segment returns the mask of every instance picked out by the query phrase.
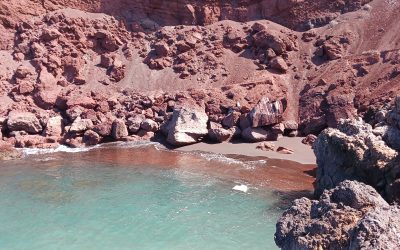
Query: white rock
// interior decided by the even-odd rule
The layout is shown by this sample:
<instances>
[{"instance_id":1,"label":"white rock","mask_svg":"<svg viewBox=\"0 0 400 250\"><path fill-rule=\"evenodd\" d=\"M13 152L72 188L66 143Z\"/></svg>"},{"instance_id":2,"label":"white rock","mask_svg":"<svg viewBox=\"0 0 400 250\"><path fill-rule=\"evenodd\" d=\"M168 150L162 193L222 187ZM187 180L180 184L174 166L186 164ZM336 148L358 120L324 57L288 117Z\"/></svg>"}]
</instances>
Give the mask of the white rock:
<instances>
[{"instance_id":1,"label":"white rock","mask_svg":"<svg viewBox=\"0 0 400 250\"><path fill-rule=\"evenodd\" d=\"M248 189L249 188L245 185L241 184L242 185L237 185L232 188L233 190L240 191L246 193L247 193Z\"/></svg>"}]
</instances>

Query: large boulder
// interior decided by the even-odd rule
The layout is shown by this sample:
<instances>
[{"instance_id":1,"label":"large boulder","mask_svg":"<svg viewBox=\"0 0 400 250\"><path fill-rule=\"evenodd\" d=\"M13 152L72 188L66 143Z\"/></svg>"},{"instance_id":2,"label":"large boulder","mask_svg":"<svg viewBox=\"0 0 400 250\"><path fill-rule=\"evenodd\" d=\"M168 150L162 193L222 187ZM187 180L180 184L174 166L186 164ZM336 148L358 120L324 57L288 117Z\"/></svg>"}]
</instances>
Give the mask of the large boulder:
<instances>
[{"instance_id":1,"label":"large boulder","mask_svg":"<svg viewBox=\"0 0 400 250\"><path fill-rule=\"evenodd\" d=\"M214 128L210 128L208 131L208 137L213 141L218 142L222 142L229 141L237 136L241 135L241 131L239 127L235 126L233 128L227 129L220 127Z\"/></svg>"},{"instance_id":2,"label":"large boulder","mask_svg":"<svg viewBox=\"0 0 400 250\"><path fill-rule=\"evenodd\" d=\"M102 139L100 135L94 131L92 130L88 130L84 133L83 138L83 143L84 141L85 145L90 146L96 145L100 143Z\"/></svg>"},{"instance_id":3,"label":"large boulder","mask_svg":"<svg viewBox=\"0 0 400 250\"><path fill-rule=\"evenodd\" d=\"M124 120L120 119L115 119L112 125L112 137L116 140L120 140L128 136L129 135L127 126L126 125Z\"/></svg>"},{"instance_id":4,"label":"large boulder","mask_svg":"<svg viewBox=\"0 0 400 250\"><path fill-rule=\"evenodd\" d=\"M85 132L85 131L93 128L93 122L89 119L82 119L79 117L75 119L71 126L69 130L69 132L77 133L81 133Z\"/></svg>"},{"instance_id":5,"label":"large boulder","mask_svg":"<svg viewBox=\"0 0 400 250\"><path fill-rule=\"evenodd\" d=\"M338 129L329 128L323 131L313 145L313 147L317 160L318 167L317 169L316 192L317 196L325 189L333 188L342 181L347 180L357 180L371 185L388 198L393 195L392 187L397 179L400 172L400 167L398 153L395 149L391 148L383 141L381 136L374 135L371 125L365 123L361 120L352 121L348 120L344 120L339 124ZM400 200L400 197L392 197L392 199Z\"/></svg>"},{"instance_id":6,"label":"large boulder","mask_svg":"<svg viewBox=\"0 0 400 250\"><path fill-rule=\"evenodd\" d=\"M150 119L145 119L141 124L141 129L143 129L145 131L150 132L148 131L153 132L157 132L159 130L159 126L158 123Z\"/></svg>"},{"instance_id":7,"label":"large boulder","mask_svg":"<svg viewBox=\"0 0 400 250\"><path fill-rule=\"evenodd\" d=\"M46 136L61 136L63 132L63 118L60 116L56 116L48 119L45 130L43 131L43 135Z\"/></svg>"},{"instance_id":8,"label":"large boulder","mask_svg":"<svg viewBox=\"0 0 400 250\"><path fill-rule=\"evenodd\" d=\"M168 125L168 132L167 141L171 144L177 146L192 144L197 142L203 137L208 134L207 124L208 120L208 117L204 110L200 110L200 108L189 108L183 107L174 111L172 118Z\"/></svg>"},{"instance_id":9,"label":"large boulder","mask_svg":"<svg viewBox=\"0 0 400 250\"><path fill-rule=\"evenodd\" d=\"M388 203L372 187L356 181L344 181L335 188L324 192L318 201L314 201L307 198L302 198L294 201L292 206L283 213L276 226L275 241L278 246L283 249L378 249L399 249L400 245L400 241L398 235L400 229L399 216L400 211L398 207L390 207Z\"/></svg>"},{"instance_id":10,"label":"large boulder","mask_svg":"<svg viewBox=\"0 0 400 250\"><path fill-rule=\"evenodd\" d=\"M282 122L282 115L285 109L284 105L282 101L277 101L271 102L268 98L264 97L259 102L251 111L249 114L250 119L252 124L252 127L257 127L266 126Z\"/></svg>"},{"instance_id":11,"label":"large boulder","mask_svg":"<svg viewBox=\"0 0 400 250\"><path fill-rule=\"evenodd\" d=\"M253 128L249 127L249 128L243 130L241 134L242 138L247 141L249 142L253 142L272 141L276 141L278 138L278 134L273 132L274 131L263 129L265 128Z\"/></svg>"},{"instance_id":12,"label":"large boulder","mask_svg":"<svg viewBox=\"0 0 400 250\"><path fill-rule=\"evenodd\" d=\"M36 134L40 133L43 129L41 124L39 120L33 113L17 111L11 111L8 116L7 125L8 129L11 131L24 131L31 134Z\"/></svg>"}]
</instances>

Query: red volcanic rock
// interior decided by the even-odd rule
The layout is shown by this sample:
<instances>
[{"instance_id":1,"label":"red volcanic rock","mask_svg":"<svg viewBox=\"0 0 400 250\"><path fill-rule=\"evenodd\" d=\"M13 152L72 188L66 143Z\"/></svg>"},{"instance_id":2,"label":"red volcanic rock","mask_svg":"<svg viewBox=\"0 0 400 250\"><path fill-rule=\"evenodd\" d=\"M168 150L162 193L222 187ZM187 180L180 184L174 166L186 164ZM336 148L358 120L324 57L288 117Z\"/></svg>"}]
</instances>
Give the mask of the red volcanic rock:
<instances>
[{"instance_id":1,"label":"red volcanic rock","mask_svg":"<svg viewBox=\"0 0 400 250\"><path fill-rule=\"evenodd\" d=\"M110 107L107 101L102 101L98 102L96 109L96 111L100 112L105 113L109 111L110 111Z\"/></svg>"},{"instance_id":2,"label":"red volcanic rock","mask_svg":"<svg viewBox=\"0 0 400 250\"><path fill-rule=\"evenodd\" d=\"M92 130L88 130L84 133L83 137L83 141L87 146L91 146L99 144L101 142L101 138L99 134L98 134Z\"/></svg>"},{"instance_id":3,"label":"red volcanic rock","mask_svg":"<svg viewBox=\"0 0 400 250\"><path fill-rule=\"evenodd\" d=\"M293 154L294 152L294 151L285 147L278 147L276 151L279 153L284 154Z\"/></svg>"},{"instance_id":4,"label":"red volcanic rock","mask_svg":"<svg viewBox=\"0 0 400 250\"><path fill-rule=\"evenodd\" d=\"M28 112L15 111L11 111L8 116L7 123L7 128L11 131L24 131L32 134L36 134L41 132L43 128L40 122L37 117L33 114Z\"/></svg>"},{"instance_id":5,"label":"red volcanic rock","mask_svg":"<svg viewBox=\"0 0 400 250\"><path fill-rule=\"evenodd\" d=\"M57 85L57 81L55 77L45 69L42 69L39 76L39 82L43 88L51 88L56 86Z\"/></svg>"},{"instance_id":6,"label":"red volcanic rock","mask_svg":"<svg viewBox=\"0 0 400 250\"><path fill-rule=\"evenodd\" d=\"M123 44L122 43L118 38L112 35L107 33L103 39L102 38L101 46L108 51L112 52L117 50L119 49L119 45Z\"/></svg>"},{"instance_id":7,"label":"red volcanic rock","mask_svg":"<svg viewBox=\"0 0 400 250\"><path fill-rule=\"evenodd\" d=\"M141 127L141 125L145 117L141 115L139 115L132 117L128 118L127 122L128 128L130 133L134 134L138 132Z\"/></svg>"},{"instance_id":8,"label":"red volcanic rock","mask_svg":"<svg viewBox=\"0 0 400 250\"><path fill-rule=\"evenodd\" d=\"M66 111L66 115L70 121L74 121L76 119L81 116L81 115L84 111L84 108L83 108L79 106L76 106L71 108Z\"/></svg>"},{"instance_id":9,"label":"red volcanic rock","mask_svg":"<svg viewBox=\"0 0 400 250\"><path fill-rule=\"evenodd\" d=\"M225 127L230 128L234 127L238 122L241 115L241 113L239 112L230 112L222 121L222 123Z\"/></svg>"},{"instance_id":10,"label":"red volcanic rock","mask_svg":"<svg viewBox=\"0 0 400 250\"><path fill-rule=\"evenodd\" d=\"M18 151L10 144L6 142L0 140L0 161L5 160L9 160L18 159L18 158L22 157L22 152Z\"/></svg>"},{"instance_id":11,"label":"red volcanic rock","mask_svg":"<svg viewBox=\"0 0 400 250\"><path fill-rule=\"evenodd\" d=\"M112 137L116 140L120 140L128 136L129 135L127 127L124 120L119 119L115 119L112 125Z\"/></svg>"},{"instance_id":12,"label":"red volcanic rock","mask_svg":"<svg viewBox=\"0 0 400 250\"><path fill-rule=\"evenodd\" d=\"M168 55L170 50L169 45L168 47L167 43L163 42L159 42L154 45L153 46L154 49L157 55L157 56L162 57L164 57Z\"/></svg>"},{"instance_id":13,"label":"red volcanic rock","mask_svg":"<svg viewBox=\"0 0 400 250\"><path fill-rule=\"evenodd\" d=\"M299 126L297 122L292 120L286 120L288 121L284 121L283 123L285 130L297 130Z\"/></svg>"},{"instance_id":14,"label":"red volcanic rock","mask_svg":"<svg viewBox=\"0 0 400 250\"><path fill-rule=\"evenodd\" d=\"M314 143L317 139L317 136L313 135L314 134L310 134L306 136L302 141L303 144L310 145L310 146L314 144Z\"/></svg>"},{"instance_id":15,"label":"red volcanic rock","mask_svg":"<svg viewBox=\"0 0 400 250\"><path fill-rule=\"evenodd\" d=\"M44 109L52 109L56 104L60 91L58 88L53 88L49 90L44 89L40 89L34 94L33 98L36 104L40 107Z\"/></svg>"},{"instance_id":16,"label":"red volcanic rock","mask_svg":"<svg viewBox=\"0 0 400 250\"><path fill-rule=\"evenodd\" d=\"M278 123L282 121L282 115L284 111L284 107L281 101L269 102L271 101L267 98L263 97L259 102L251 111L249 115L251 121L252 127L258 127L265 126Z\"/></svg>"},{"instance_id":17,"label":"red volcanic rock","mask_svg":"<svg viewBox=\"0 0 400 250\"><path fill-rule=\"evenodd\" d=\"M59 38L62 35L57 29L53 28L45 28L42 32L41 38L44 42L48 42L55 39Z\"/></svg>"},{"instance_id":18,"label":"red volcanic rock","mask_svg":"<svg viewBox=\"0 0 400 250\"><path fill-rule=\"evenodd\" d=\"M87 130L91 129L94 127L93 122L89 119L82 119L79 117L75 119L71 126L69 130L69 132L77 133L81 133L86 131Z\"/></svg>"},{"instance_id":19,"label":"red volcanic rock","mask_svg":"<svg viewBox=\"0 0 400 250\"><path fill-rule=\"evenodd\" d=\"M146 119L141 123L140 127L145 131L150 132L148 131L155 132L159 130L159 125L154 121L150 119Z\"/></svg>"},{"instance_id":20,"label":"red volcanic rock","mask_svg":"<svg viewBox=\"0 0 400 250\"><path fill-rule=\"evenodd\" d=\"M20 83L19 84L18 89L20 94L24 95L32 93L34 91L34 87L35 88L33 83L29 81L23 80L18 82Z\"/></svg>"},{"instance_id":21,"label":"red volcanic rock","mask_svg":"<svg viewBox=\"0 0 400 250\"><path fill-rule=\"evenodd\" d=\"M63 118L60 116L56 116L48 119L46 126L43 132L43 135L46 136L61 136L63 132L63 126L64 126L63 122Z\"/></svg>"},{"instance_id":22,"label":"red volcanic rock","mask_svg":"<svg viewBox=\"0 0 400 250\"><path fill-rule=\"evenodd\" d=\"M208 136L212 141L219 142L229 141L233 136L233 131L219 127L221 128L213 128L208 130Z\"/></svg>"},{"instance_id":23,"label":"red volcanic rock","mask_svg":"<svg viewBox=\"0 0 400 250\"><path fill-rule=\"evenodd\" d=\"M102 54L101 56L101 60L100 65L103 67L108 69L109 68L113 66L115 58L115 55L113 54Z\"/></svg>"},{"instance_id":24,"label":"red volcanic rock","mask_svg":"<svg viewBox=\"0 0 400 250\"><path fill-rule=\"evenodd\" d=\"M278 123L276 124L271 127L271 131L272 131L277 134L283 134L285 130L285 127L283 123Z\"/></svg>"},{"instance_id":25,"label":"red volcanic rock","mask_svg":"<svg viewBox=\"0 0 400 250\"><path fill-rule=\"evenodd\" d=\"M279 71L283 73L285 73L287 72L289 68L284 59L283 58L278 56L278 57L273 58L270 62L269 65L271 68Z\"/></svg>"},{"instance_id":26,"label":"red volcanic rock","mask_svg":"<svg viewBox=\"0 0 400 250\"><path fill-rule=\"evenodd\" d=\"M275 145L271 142L261 142L256 148L261 150L264 151L275 151Z\"/></svg>"},{"instance_id":27,"label":"red volcanic rock","mask_svg":"<svg viewBox=\"0 0 400 250\"><path fill-rule=\"evenodd\" d=\"M78 106L89 109L93 109L96 107L96 103L94 99L85 95L73 95L68 97L66 104L69 108Z\"/></svg>"},{"instance_id":28,"label":"red volcanic rock","mask_svg":"<svg viewBox=\"0 0 400 250\"><path fill-rule=\"evenodd\" d=\"M102 121L102 122L98 124L93 127L93 131L100 135L100 136L105 137L111 136L112 132L112 122L109 120L105 120L107 121Z\"/></svg>"},{"instance_id":29,"label":"red volcanic rock","mask_svg":"<svg viewBox=\"0 0 400 250\"><path fill-rule=\"evenodd\" d=\"M15 77L17 78L24 79L31 75L34 75L35 73L31 67L29 67L21 65L22 66L19 66L15 72Z\"/></svg>"},{"instance_id":30,"label":"red volcanic rock","mask_svg":"<svg viewBox=\"0 0 400 250\"><path fill-rule=\"evenodd\" d=\"M252 128L250 127L242 131L241 135L244 140L251 142L271 141L273 141L277 140L278 136L279 135L275 133L269 130L268 130L261 128Z\"/></svg>"},{"instance_id":31,"label":"red volcanic rock","mask_svg":"<svg viewBox=\"0 0 400 250\"><path fill-rule=\"evenodd\" d=\"M15 139L16 139L15 145L16 147L25 148L29 147L44 148L46 144L50 143L54 146L55 146L59 145L55 143L55 141L50 138L47 138L43 136L37 135L16 135Z\"/></svg>"}]
</instances>

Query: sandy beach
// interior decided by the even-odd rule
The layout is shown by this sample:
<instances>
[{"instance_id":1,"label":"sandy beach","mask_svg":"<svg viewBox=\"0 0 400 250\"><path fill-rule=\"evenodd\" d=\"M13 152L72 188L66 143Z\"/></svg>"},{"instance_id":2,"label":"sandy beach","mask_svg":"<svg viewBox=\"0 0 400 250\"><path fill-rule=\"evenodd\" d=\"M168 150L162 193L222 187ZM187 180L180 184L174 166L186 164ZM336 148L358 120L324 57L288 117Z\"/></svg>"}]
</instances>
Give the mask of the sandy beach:
<instances>
[{"instance_id":1,"label":"sandy beach","mask_svg":"<svg viewBox=\"0 0 400 250\"><path fill-rule=\"evenodd\" d=\"M256 148L259 143L246 143L242 142L238 143L231 143L227 142L218 144L212 144L203 142L187 146L182 147L177 149L179 151L183 151L187 152L194 151L198 151L215 153L227 155L241 155L255 157L266 157L272 159L279 159L292 161L297 162L303 164L316 164L316 159L311 146L306 145L301 143L302 137L296 137L292 138L288 137L284 137L278 140L280 141L273 142L276 147L285 147L294 151L294 154L283 154L273 151L263 151Z\"/></svg>"}]
</instances>

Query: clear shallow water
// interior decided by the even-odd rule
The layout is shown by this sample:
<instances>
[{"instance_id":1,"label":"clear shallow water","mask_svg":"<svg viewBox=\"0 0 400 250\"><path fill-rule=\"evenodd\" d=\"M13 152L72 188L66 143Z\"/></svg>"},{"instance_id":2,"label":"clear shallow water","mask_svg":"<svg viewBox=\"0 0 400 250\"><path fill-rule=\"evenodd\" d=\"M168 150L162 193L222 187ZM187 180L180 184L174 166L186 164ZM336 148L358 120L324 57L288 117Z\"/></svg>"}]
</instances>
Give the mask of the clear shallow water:
<instances>
[{"instance_id":1,"label":"clear shallow water","mask_svg":"<svg viewBox=\"0 0 400 250\"><path fill-rule=\"evenodd\" d=\"M276 221L282 210L277 207L280 198L266 189L250 188L248 193L233 191L234 181L215 177L208 174L177 167L172 168L163 166L156 168L134 163L128 164L117 164L110 160L102 161L101 150L93 158L91 153L42 155L28 158L24 160L3 164L0 169L0 249L276 249L273 239ZM190 164L186 155L184 160L178 161L178 165ZM199 160L195 159L193 164L199 164Z\"/></svg>"}]
</instances>

